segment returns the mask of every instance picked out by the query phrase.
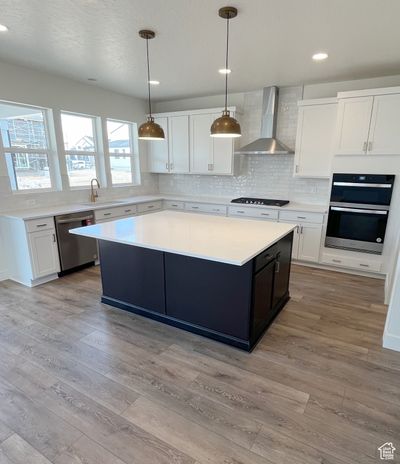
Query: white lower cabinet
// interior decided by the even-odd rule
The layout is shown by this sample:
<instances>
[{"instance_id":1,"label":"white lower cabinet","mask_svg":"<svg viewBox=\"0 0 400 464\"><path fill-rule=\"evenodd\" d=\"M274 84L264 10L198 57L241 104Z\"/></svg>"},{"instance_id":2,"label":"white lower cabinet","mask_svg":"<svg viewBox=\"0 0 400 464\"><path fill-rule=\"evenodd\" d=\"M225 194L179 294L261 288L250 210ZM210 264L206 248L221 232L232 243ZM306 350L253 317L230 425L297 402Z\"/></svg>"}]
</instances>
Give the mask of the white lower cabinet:
<instances>
[{"instance_id":1,"label":"white lower cabinet","mask_svg":"<svg viewBox=\"0 0 400 464\"><path fill-rule=\"evenodd\" d=\"M321 246L322 230L322 224L306 223L297 223L297 227L294 231L292 254L293 259L301 261L313 262L317 263L319 260ZM296 223L296 221L279 220L280 222L291 223Z\"/></svg>"},{"instance_id":2,"label":"white lower cabinet","mask_svg":"<svg viewBox=\"0 0 400 464\"><path fill-rule=\"evenodd\" d=\"M46 230L28 233L28 240L30 252L32 260L32 277L36 279L60 272L59 258L56 234L54 229L52 230Z\"/></svg>"},{"instance_id":3,"label":"white lower cabinet","mask_svg":"<svg viewBox=\"0 0 400 464\"><path fill-rule=\"evenodd\" d=\"M210 204L196 203L192 203L188 202L186 203L185 204L185 210L188 211L201 213L205 213L217 215L222 215L226 216L227 211L227 207L223 205Z\"/></svg>"},{"instance_id":4,"label":"white lower cabinet","mask_svg":"<svg viewBox=\"0 0 400 464\"><path fill-rule=\"evenodd\" d=\"M328 249L332 252L326 251L326 249L322 252L321 263L339 267L349 268L369 272L377 272L381 271L382 263L381 255L372 255L362 256L362 254L357 252L338 250L339 251Z\"/></svg>"}]
</instances>

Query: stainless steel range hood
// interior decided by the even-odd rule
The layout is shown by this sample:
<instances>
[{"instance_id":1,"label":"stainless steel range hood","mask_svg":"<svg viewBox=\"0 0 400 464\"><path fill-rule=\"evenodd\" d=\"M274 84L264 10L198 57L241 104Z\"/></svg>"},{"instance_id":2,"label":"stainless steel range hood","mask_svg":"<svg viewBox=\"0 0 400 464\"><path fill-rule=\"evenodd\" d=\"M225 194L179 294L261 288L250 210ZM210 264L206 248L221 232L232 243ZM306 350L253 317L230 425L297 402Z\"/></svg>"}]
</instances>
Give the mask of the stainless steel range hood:
<instances>
[{"instance_id":1,"label":"stainless steel range hood","mask_svg":"<svg viewBox=\"0 0 400 464\"><path fill-rule=\"evenodd\" d=\"M278 101L279 89L275 86L263 88L263 95L261 129L260 138L251 143L244 146L235 152L237 154L263 154L267 155L280 154L291 154L294 152L276 138L276 131L277 119Z\"/></svg>"}]
</instances>

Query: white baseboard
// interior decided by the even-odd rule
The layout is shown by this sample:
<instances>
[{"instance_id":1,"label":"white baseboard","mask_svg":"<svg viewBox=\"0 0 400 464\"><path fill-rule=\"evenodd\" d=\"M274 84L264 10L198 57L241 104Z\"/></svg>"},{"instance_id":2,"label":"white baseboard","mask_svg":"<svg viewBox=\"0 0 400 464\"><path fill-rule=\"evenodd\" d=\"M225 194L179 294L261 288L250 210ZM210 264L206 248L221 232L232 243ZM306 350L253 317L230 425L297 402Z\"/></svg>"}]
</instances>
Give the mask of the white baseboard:
<instances>
[{"instance_id":1,"label":"white baseboard","mask_svg":"<svg viewBox=\"0 0 400 464\"><path fill-rule=\"evenodd\" d=\"M391 334L385 331L383 337L383 347L392 350L400 352L400 336Z\"/></svg>"}]
</instances>

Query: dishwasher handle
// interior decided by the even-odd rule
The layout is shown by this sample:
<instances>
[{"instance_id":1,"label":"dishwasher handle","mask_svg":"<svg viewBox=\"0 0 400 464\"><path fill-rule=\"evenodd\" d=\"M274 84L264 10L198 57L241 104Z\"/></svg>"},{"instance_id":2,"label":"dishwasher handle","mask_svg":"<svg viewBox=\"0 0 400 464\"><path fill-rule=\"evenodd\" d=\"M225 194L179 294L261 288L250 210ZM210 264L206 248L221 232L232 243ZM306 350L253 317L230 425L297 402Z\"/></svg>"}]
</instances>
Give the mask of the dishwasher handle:
<instances>
[{"instance_id":1,"label":"dishwasher handle","mask_svg":"<svg viewBox=\"0 0 400 464\"><path fill-rule=\"evenodd\" d=\"M56 222L58 224L66 224L83 221L90 220L94 220L94 217L92 216L81 216L83 217L78 217L67 219L57 219Z\"/></svg>"}]
</instances>

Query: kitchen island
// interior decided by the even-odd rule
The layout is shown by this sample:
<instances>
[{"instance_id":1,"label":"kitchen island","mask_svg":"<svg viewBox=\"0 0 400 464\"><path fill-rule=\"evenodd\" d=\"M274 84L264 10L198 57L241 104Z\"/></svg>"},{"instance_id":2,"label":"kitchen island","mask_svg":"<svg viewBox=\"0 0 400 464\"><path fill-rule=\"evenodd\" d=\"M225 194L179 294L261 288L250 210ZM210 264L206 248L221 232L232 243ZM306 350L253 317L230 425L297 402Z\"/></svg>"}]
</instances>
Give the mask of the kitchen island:
<instances>
[{"instance_id":1,"label":"kitchen island","mask_svg":"<svg viewBox=\"0 0 400 464\"><path fill-rule=\"evenodd\" d=\"M126 310L250 351L285 304L289 298L289 282L294 224L252 220L169 211L155 213L71 230L71 233L98 239L99 246L103 292L102 302L118 308Z\"/></svg>"}]
</instances>

